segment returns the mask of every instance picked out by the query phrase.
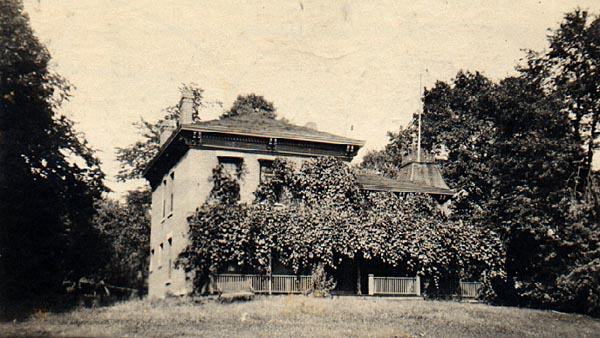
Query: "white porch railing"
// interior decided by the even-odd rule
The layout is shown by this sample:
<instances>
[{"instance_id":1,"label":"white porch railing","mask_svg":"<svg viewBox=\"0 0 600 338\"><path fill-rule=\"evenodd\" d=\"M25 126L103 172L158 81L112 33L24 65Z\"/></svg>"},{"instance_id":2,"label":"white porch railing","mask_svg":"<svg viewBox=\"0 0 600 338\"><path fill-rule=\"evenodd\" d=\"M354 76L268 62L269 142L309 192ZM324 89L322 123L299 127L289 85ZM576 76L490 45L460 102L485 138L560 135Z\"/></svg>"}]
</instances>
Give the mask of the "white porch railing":
<instances>
[{"instance_id":1,"label":"white porch railing","mask_svg":"<svg viewBox=\"0 0 600 338\"><path fill-rule=\"evenodd\" d=\"M308 292L312 285L312 276L304 276L282 275L272 275L272 288L271 293L303 293Z\"/></svg>"},{"instance_id":2,"label":"white porch railing","mask_svg":"<svg viewBox=\"0 0 600 338\"><path fill-rule=\"evenodd\" d=\"M369 295L392 295L419 296L421 295L420 280L420 276L412 277L376 277L373 275L368 275L368 285Z\"/></svg>"},{"instance_id":3,"label":"white porch railing","mask_svg":"<svg viewBox=\"0 0 600 338\"><path fill-rule=\"evenodd\" d=\"M482 287L482 282L468 282L460 281L458 282L454 282L442 284L440 289L435 290L431 290L432 294L428 296L435 298L436 297L442 297L457 296L461 298L477 298ZM424 288L428 290L429 282L424 282Z\"/></svg>"},{"instance_id":4,"label":"white porch railing","mask_svg":"<svg viewBox=\"0 0 600 338\"><path fill-rule=\"evenodd\" d=\"M459 288L460 296L464 298L475 298L477 297L482 286L482 283L478 282L461 282L463 281L459 282Z\"/></svg>"},{"instance_id":5,"label":"white porch railing","mask_svg":"<svg viewBox=\"0 0 600 338\"><path fill-rule=\"evenodd\" d=\"M312 284L312 277L304 275L276 275L270 276L250 274L218 274L213 276L209 292L214 293L218 289L217 285L224 283L242 282L249 281L255 293L275 294L285 294L304 293L308 291Z\"/></svg>"},{"instance_id":6,"label":"white porch railing","mask_svg":"<svg viewBox=\"0 0 600 338\"><path fill-rule=\"evenodd\" d=\"M219 284L244 283L249 282L254 292L262 294L299 294L308 292L312 284L312 277L307 275L275 275L271 276L251 274L217 274L212 277L209 290L212 293L216 292ZM419 276L411 277L376 277L373 275L368 275L368 295L421 296L421 282ZM476 298L481 288L482 284L478 282L463 282L461 281L457 290L462 298Z\"/></svg>"}]
</instances>

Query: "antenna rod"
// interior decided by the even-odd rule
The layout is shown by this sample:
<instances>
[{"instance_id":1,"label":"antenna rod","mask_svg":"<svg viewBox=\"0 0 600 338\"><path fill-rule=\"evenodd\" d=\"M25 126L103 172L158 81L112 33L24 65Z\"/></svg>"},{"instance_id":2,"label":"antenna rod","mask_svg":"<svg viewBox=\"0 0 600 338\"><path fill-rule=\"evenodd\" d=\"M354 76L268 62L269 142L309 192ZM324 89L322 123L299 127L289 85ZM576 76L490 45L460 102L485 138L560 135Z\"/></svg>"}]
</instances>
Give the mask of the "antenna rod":
<instances>
[{"instance_id":1,"label":"antenna rod","mask_svg":"<svg viewBox=\"0 0 600 338\"><path fill-rule=\"evenodd\" d=\"M421 163L421 119L422 111L421 102L419 102L418 119L418 131L417 152L417 162ZM421 93L421 89L422 83L421 85L422 79L422 75L420 72L419 77L419 101L420 99Z\"/></svg>"}]
</instances>

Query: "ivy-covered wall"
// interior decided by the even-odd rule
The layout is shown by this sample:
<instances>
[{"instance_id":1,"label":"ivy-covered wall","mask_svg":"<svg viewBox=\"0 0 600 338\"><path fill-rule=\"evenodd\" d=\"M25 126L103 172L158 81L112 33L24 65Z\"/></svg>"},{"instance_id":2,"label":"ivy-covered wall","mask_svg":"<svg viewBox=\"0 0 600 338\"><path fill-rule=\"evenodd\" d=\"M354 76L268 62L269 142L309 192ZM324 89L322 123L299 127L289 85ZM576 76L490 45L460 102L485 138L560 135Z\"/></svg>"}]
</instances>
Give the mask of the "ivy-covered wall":
<instances>
[{"instance_id":1,"label":"ivy-covered wall","mask_svg":"<svg viewBox=\"0 0 600 338\"><path fill-rule=\"evenodd\" d=\"M191 243L180 256L179 264L195 276L197 291L204 284L211 273L216 273L231 264L236 264L241 271L264 272L268 269L270 256L276 255L282 263L297 272L310 270L323 263L330 271L337 269L344 259L360 260L367 264L382 263L402 273L418 274L434 281L433 285L443 278L486 279L492 275L502 275L502 261L504 256L500 240L494 232L467 222L446 217L437 207L432 197L420 194L366 193L359 190L353 171L349 166L333 158L310 159L298 167L283 160L275 161L272 178L260 185L255 194L256 198L253 203L240 203L233 192L237 189L235 181L218 167L213 172L214 189L208 199L189 220Z\"/></svg>"},{"instance_id":2,"label":"ivy-covered wall","mask_svg":"<svg viewBox=\"0 0 600 338\"><path fill-rule=\"evenodd\" d=\"M151 251L151 259L148 281L149 297L163 297L168 294L178 295L189 294L192 290L192 281L186 277L185 271L176 267L175 262L178 256L189 244L189 232L188 217L194 214L195 210L206 201L213 187L212 177L214 168L219 164L219 157L241 158L243 165L243 175L237 180L240 190L240 201L250 203L255 199L254 193L259 184L259 160L274 160L275 156L219 150L196 149L192 148L165 174L161 181L167 184L159 184L152 192ZM287 156L287 161L299 164L307 158L303 157ZM170 210L170 193L173 193L173 211ZM163 203L167 207L163 217Z\"/></svg>"}]
</instances>

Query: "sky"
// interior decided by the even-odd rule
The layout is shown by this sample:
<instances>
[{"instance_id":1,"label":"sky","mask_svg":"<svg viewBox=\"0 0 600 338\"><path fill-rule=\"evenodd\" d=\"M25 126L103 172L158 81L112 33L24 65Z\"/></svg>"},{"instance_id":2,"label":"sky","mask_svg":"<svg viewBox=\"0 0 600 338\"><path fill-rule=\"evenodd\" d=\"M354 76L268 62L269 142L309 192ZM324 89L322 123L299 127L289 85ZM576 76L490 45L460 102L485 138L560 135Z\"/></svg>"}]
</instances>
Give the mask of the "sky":
<instances>
[{"instance_id":1,"label":"sky","mask_svg":"<svg viewBox=\"0 0 600 338\"><path fill-rule=\"evenodd\" d=\"M367 141L356 162L368 151L383 148L388 141L387 132L406 126L412 114L420 108L420 97L423 87L429 88L437 81L450 81L459 70L479 71L494 80L515 74L515 68L525 55L524 49L543 50L547 47L548 28L557 28L565 13L579 7L600 15L600 0L506 1L223 1L175 0L171 1L133 0L26 0L25 7L35 33L53 56L52 68L75 86L71 99L60 110L77 123L77 130L83 132L103 163L108 185L118 196L144 182L119 183L113 178L119 168L115 153L115 147L125 147L140 138L133 124L141 119L155 121L164 115L162 109L179 103L181 83L195 83L204 89L206 101L221 101L224 107L212 106L200 112L200 119L207 120L217 118L241 94L255 93L274 103L279 115L300 126L313 121L319 130Z\"/></svg>"}]
</instances>

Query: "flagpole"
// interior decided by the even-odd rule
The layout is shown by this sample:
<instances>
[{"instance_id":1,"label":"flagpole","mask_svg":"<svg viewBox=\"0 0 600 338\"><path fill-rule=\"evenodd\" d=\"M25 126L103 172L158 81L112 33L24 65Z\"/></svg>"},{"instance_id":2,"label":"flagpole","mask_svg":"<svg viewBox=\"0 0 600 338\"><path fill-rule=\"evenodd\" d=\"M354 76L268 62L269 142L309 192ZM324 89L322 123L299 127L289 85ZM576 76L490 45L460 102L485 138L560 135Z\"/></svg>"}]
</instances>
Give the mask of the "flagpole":
<instances>
[{"instance_id":1,"label":"flagpole","mask_svg":"<svg viewBox=\"0 0 600 338\"><path fill-rule=\"evenodd\" d=\"M419 102L418 118L418 131L417 152L417 162L421 163L421 119L422 111L421 102ZM420 101L421 92L422 80L422 74L419 74L419 101Z\"/></svg>"}]
</instances>

